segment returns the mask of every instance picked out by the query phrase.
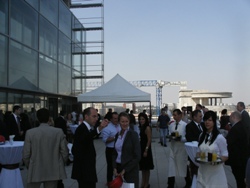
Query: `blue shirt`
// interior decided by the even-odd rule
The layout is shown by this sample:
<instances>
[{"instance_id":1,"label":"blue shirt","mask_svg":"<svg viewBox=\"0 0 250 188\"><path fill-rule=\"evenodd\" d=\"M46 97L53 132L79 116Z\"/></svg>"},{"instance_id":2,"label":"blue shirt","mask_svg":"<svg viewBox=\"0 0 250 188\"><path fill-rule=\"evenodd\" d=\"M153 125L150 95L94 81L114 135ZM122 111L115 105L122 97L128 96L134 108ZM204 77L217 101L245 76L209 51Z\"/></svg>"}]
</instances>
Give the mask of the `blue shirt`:
<instances>
[{"instance_id":1,"label":"blue shirt","mask_svg":"<svg viewBox=\"0 0 250 188\"><path fill-rule=\"evenodd\" d=\"M159 127L163 129L164 128L168 128L168 124L170 120L169 116L167 115L161 115L158 117Z\"/></svg>"},{"instance_id":2,"label":"blue shirt","mask_svg":"<svg viewBox=\"0 0 250 188\"><path fill-rule=\"evenodd\" d=\"M114 125L111 121L106 128L105 126L105 128L102 131L102 139L103 141L106 145L106 147L113 148L114 148L114 141L107 143L106 142L109 137L115 137L115 136L121 129L119 123L118 125Z\"/></svg>"}]
</instances>

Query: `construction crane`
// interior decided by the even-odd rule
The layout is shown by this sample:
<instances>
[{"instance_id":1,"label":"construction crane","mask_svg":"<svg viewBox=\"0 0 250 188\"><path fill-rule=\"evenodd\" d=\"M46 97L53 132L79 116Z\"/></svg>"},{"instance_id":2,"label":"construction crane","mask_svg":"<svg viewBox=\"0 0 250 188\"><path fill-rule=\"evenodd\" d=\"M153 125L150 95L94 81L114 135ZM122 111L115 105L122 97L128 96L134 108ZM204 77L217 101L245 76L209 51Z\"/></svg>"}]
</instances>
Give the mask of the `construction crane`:
<instances>
[{"instance_id":1,"label":"construction crane","mask_svg":"<svg viewBox=\"0 0 250 188\"><path fill-rule=\"evenodd\" d=\"M178 81L172 82L168 81L156 80L141 80L137 81L130 81L131 84L137 87L156 87L156 112L158 116L160 114L160 110L162 107L162 90L163 86L180 86L180 89L186 89L187 87L187 81Z\"/></svg>"},{"instance_id":2,"label":"construction crane","mask_svg":"<svg viewBox=\"0 0 250 188\"><path fill-rule=\"evenodd\" d=\"M140 80L136 81L130 81L131 84L136 87L156 87L156 112L158 116L160 114L160 110L162 107L162 88L165 86L180 86L180 90L188 88L187 87L187 81L174 81L174 82L158 80ZM87 82L87 88L99 87L102 85L101 82Z\"/></svg>"}]
</instances>

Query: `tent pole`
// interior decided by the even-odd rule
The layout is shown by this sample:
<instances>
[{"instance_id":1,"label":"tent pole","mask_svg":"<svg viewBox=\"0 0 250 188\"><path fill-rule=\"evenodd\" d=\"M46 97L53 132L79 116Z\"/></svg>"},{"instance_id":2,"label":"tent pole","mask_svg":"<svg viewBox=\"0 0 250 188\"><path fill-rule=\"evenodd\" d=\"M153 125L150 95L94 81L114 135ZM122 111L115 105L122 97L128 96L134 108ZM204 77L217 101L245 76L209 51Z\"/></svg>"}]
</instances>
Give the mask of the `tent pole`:
<instances>
[{"instance_id":1,"label":"tent pole","mask_svg":"<svg viewBox=\"0 0 250 188\"><path fill-rule=\"evenodd\" d=\"M149 103L150 112L149 117L149 122L151 126L152 113L151 104L151 100Z\"/></svg>"}]
</instances>

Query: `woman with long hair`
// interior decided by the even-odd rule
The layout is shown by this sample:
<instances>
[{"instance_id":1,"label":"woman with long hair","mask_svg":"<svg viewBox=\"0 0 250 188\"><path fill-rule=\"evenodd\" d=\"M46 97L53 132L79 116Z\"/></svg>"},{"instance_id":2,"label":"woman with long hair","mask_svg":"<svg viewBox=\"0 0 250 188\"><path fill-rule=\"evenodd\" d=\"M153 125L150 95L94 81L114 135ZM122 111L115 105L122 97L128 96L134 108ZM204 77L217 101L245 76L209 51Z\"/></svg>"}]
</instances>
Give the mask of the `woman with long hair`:
<instances>
[{"instance_id":1,"label":"woman with long hair","mask_svg":"<svg viewBox=\"0 0 250 188\"><path fill-rule=\"evenodd\" d=\"M228 158L228 153L226 140L220 133L217 127L216 121L217 119L216 113L212 111L208 111L204 114L203 121L204 119L204 124L205 126L199 140L199 150L201 151L205 151L211 153L216 153L218 157L219 156L222 161L223 162L225 162ZM207 187L205 188L214 187L226 188L228 187L225 173L223 165L223 163L218 164L219 165L212 165L200 163L199 169L198 170L197 183L197 187Z\"/></svg>"},{"instance_id":2,"label":"woman with long hair","mask_svg":"<svg viewBox=\"0 0 250 188\"><path fill-rule=\"evenodd\" d=\"M142 173L142 175L141 188L149 188L150 186L149 182L150 174L150 170L154 169L153 159L152 154L151 145L152 135L151 126L150 128L149 123L148 116L144 113L140 113L138 117L140 129L140 137L141 155L141 159L139 165L140 165L140 169Z\"/></svg>"}]
</instances>

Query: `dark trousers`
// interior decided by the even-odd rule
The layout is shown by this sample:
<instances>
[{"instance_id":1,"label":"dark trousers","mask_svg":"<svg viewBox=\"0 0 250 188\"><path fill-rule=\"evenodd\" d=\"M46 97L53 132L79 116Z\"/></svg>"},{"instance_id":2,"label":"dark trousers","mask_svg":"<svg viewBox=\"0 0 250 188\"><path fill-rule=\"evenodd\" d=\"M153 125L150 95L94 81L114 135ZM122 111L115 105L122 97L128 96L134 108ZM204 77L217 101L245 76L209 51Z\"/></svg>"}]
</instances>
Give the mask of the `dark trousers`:
<instances>
[{"instance_id":1,"label":"dark trousers","mask_svg":"<svg viewBox=\"0 0 250 188\"><path fill-rule=\"evenodd\" d=\"M187 166L187 173L185 179L186 183L185 187L191 187L192 183L192 179L191 176L189 166Z\"/></svg>"},{"instance_id":2,"label":"dark trousers","mask_svg":"<svg viewBox=\"0 0 250 188\"><path fill-rule=\"evenodd\" d=\"M76 180L78 181L79 188L96 188L96 182L88 182L80 180Z\"/></svg>"},{"instance_id":3,"label":"dark trousers","mask_svg":"<svg viewBox=\"0 0 250 188\"><path fill-rule=\"evenodd\" d=\"M246 186L244 179L245 179L245 167L233 166L231 166L232 170L232 172L234 175L236 180L237 186L239 188L245 188Z\"/></svg>"},{"instance_id":4,"label":"dark trousers","mask_svg":"<svg viewBox=\"0 0 250 188\"><path fill-rule=\"evenodd\" d=\"M106 151L105 152L106 156L107 168L107 182L111 182L113 179L113 171L112 160L112 156L114 149L115 148L112 148L106 147Z\"/></svg>"},{"instance_id":5,"label":"dark trousers","mask_svg":"<svg viewBox=\"0 0 250 188\"><path fill-rule=\"evenodd\" d=\"M185 179L186 183L185 187L191 187L192 183L192 181L190 175L189 168L187 165L188 170L187 168L187 173ZM172 177L168 177L168 188L174 188L175 182L175 177L174 176Z\"/></svg>"},{"instance_id":6,"label":"dark trousers","mask_svg":"<svg viewBox=\"0 0 250 188\"><path fill-rule=\"evenodd\" d=\"M57 188L64 188L63 180L58 180L57 184Z\"/></svg>"},{"instance_id":7,"label":"dark trousers","mask_svg":"<svg viewBox=\"0 0 250 188\"><path fill-rule=\"evenodd\" d=\"M175 177L168 177L168 188L174 188L175 181Z\"/></svg>"}]
</instances>

